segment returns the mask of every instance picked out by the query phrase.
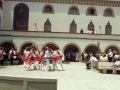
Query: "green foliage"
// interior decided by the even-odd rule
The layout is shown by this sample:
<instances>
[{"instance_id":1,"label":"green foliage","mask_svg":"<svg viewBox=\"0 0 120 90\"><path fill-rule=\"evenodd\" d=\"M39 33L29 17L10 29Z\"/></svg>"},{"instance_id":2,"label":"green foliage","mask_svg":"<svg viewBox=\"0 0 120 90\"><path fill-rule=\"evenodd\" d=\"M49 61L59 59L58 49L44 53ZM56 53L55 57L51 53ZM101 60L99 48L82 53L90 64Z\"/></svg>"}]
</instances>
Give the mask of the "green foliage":
<instances>
[{"instance_id":1,"label":"green foliage","mask_svg":"<svg viewBox=\"0 0 120 90\"><path fill-rule=\"evenodd\" d=\"M64 61L66 60L62 61L63 64L69 64L69 61Z\"/></svg>"},{"instance_id":2,"label":"green foliage","mask_svg":"<svg viewBox=\"0 0 120 90\"><path fill-rule=\"evenodd\" d=\"M94 69L100 72L101 74L102 72L102 70L97 67L99 66L95 66Z\"/></svg>"},{"instance_id":3,"label":"green foliage","mask_svg":"<svg viewBox=\"0 0 120 90\"><path fill-rule=\"evenodd\" d=\"M4 65L10 65L10 59L4 59Z\"/></svg>"}]
</instances>

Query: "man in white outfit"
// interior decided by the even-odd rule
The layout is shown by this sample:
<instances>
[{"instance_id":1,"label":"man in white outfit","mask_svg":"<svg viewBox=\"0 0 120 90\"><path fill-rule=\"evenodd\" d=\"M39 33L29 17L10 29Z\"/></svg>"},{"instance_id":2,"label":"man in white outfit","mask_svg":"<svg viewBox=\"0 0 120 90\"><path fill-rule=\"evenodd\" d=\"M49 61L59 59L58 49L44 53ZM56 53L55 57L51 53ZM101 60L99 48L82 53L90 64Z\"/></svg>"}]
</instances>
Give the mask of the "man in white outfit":
<instances>
[{"instance_id":1,"label":"man in white outfit","mask_svg":"<svg viewBox=\"0 0 120 90\"><path fill-rule=\"evenodd\" d=\"M93 54L90 54L90 60L86 63L86 67L88 68L85 69L90 69L91 60L92 61L98 61L96 57L93 56Z\"/></svg>"},{"instance_id":2,"label":"man in white outfit","mask_svg":"<svg viewBox=\"0 0 120 90\"><path fill-rule=\"evenodd\" d=\"M48 46L47 45L44 57L44 59L46 62L46 70L44 71L48 71L50 67L51 70L50 62L51 58L52 55L51 54L51 49L50 48L52 47Z\"/></svg>"}]
</instances>

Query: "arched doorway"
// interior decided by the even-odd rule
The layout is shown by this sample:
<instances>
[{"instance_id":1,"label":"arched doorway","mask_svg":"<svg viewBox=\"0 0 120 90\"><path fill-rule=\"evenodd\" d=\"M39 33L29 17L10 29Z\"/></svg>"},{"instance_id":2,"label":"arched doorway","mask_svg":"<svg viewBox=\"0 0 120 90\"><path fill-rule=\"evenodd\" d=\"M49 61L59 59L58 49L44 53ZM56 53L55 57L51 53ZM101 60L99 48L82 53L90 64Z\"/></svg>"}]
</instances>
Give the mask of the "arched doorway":
<instances>
[{"instance_id":1,"label":"arched doorway","mask_svg":"<svg viewBox=\"0 0 120 90\"><path fill-rule=\"evenodd\" d=\"M12 48L10 47L14 47L17 52L15 45L11 42L2 42L0 46L3 47L4 47L4 48L6 55L5 54L4 59L7 58L8 58L10 49Z\"/></svg>"},{"instance_id":2,"label":"arched doorway","mask_svg":"<svg viewBox=\"0 0 120 90\"><path fill-rule=\"evenodd\" d=\"M23 44L20 49L20 52L25 52L23 51L27 48L25 47L29 47L35 43L29 42L24 44Z\"/></svg>"},{"instance_id":3,"label":"arched doorway","mask_svg":"<svg viewBox=\"0 0 120 90\"><path fill-rule=\"evenodd\" d=\"M79 59L78 57L80 53L80 48L75 44L69 44L65 46L63 50L64 50L65 60L68 61L79 61L80 57Z\"/></svg>"},{"instance_id":4,"label":"arched doorway","mask_svg":"<svg viewBox=\"0 0 120 90\"><path fill-rule=\"evenodd\" d=\"M106 47L104 51L106 54L108 50L111 49L113 51L114 50L119 53L120 53L120 50L118 46L116 45L110 45Z\"/></svg>"},{"instance_id":5,"label":"arched doorway","mask_svg":"<svg viewBox=\"0 0 120 90\"><path fill-rule=\"evenodd\" d=\"M16 49L14 45L12 43L8 42L3 42L5 43L1 44L1 47L4 47L5 52L8 54L12 46L13 47Z\"/></svg>"},{"instance_id":6,"label":"arched doorway","mask_svg":"<svg viewBox=\"0 0 120 90\"><path fill-rule=\"evenodd\" d=\"M28 30L28 26L29 16L29 9L27 5L23 3L19 3L21 4L17 4L14 9L14 18L13 22L14 20L13 25L13 30Z\"/></svg>"},{"instance_id":7,"label":"arched doorway","mask_svg":"<svg viewBox=\"0 0 120 90\"><path fill-rule=\"evenodd\" d=\"M84 50L84 52L89 53L93 53L94 56L96 52L101 53L101 51L100 47L99 47L95 44L90 44L86 46Z\"/></svg>"}]
</instances>

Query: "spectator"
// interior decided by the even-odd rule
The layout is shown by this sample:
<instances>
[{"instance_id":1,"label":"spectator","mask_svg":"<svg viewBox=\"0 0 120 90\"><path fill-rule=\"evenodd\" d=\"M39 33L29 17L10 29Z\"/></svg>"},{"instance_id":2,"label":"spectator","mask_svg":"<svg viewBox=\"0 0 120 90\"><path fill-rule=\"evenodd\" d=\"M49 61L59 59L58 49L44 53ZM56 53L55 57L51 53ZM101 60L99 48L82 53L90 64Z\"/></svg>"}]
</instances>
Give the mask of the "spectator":
<instances>
[{"instance_id":1,"label":"spectator","mask_svg":"<svg viewBox=\"0 0 120 90\"><path fill-rule=\"evenodd\" d=\"M80 33L83 33L83 29L81 27Z\"/></svg>"},{"instance_id":2,"label":"spectator","mask_svg":"<svg viewBox=\"0 0 120 90\"><path fill-rule=\"evenodd\" d=\"M90 69L91 60L92 61L98 61L96 57L93 56L93 54L90 54L90 59L86 64L87 68L85 69Z\"/></svg>"}]
</instances>

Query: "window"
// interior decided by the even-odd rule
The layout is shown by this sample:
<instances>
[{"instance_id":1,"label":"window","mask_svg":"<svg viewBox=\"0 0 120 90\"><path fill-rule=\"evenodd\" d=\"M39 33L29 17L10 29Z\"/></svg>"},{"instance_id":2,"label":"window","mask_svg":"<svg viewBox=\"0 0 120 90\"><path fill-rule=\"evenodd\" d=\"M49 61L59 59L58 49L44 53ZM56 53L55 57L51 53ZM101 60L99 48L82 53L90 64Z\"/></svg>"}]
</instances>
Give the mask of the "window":
<instances>
[{"instance_id":1,"label":"window","mask_svg":"<svg viewBox=\"0 0 120 90\"><path fill-rule=\"evenodd\" d=\"M70 11L70 14L77 14L77 12L76 8L72 8Z\"/></svg>"},{"instance_id":2,"label":"window","mask_svg":"<svg viewBox=\"0 0 120 90\"><path fill-rule=\"evenodd\" d=\"M79 10L77 6L71 6L68 11L68 14L79 15Z\"/></svg>"},{"instance_id":3,"label":"window","mask_svg":"<svg viewBox=\"0 0 120 90\"><path fill-rule=\"evenodd\" d=\"M97 16L97 12L95 8L93 7L89 7L86 11L86 15Z\"/></svg>"},{"instance_id":4,"label":"window","mask_svg":"<svg viewBox=\"0 0 120 90\"><path fill-rule=\"evenodd\" d=\"M102 16L107 16L114 17L114 11L110 8L106 8L104 11L104 15Z\"/></svg>"},{"instance_id":5,"label":"window","mask_svg":"<svg viewBox=\"0 0 120 90\"><path fill-rule=\"evenodd\" d=\"M77 28L77 24L75 23L74 18L72 22L70 25L70 33L76 33Z\"/></svg>"},{"instance_id":6,"label":"window","mask_svg":"<svg viewBox=\"0 0 120 90\"><path fill-rule=\"evenodd\" d=\"M13 26L13 30L28 30L28 26L29 16L29 8L26 4L22 3L18 4L17 4L14 9L14 15Z\"/></svg>"},{"instance_id":7,"label":"window","mask_svg":"<svg viewBox=\"0 0 120 90\"><path fill-rule=\"evenodd\" d=\"M96 12L92 9L89 9L88 12L89 15L94 15L95 13Z\"/></svg>"},{"instance_id":8,"label":"window","mask_svg":"<svg viewBox=\"0 0 120 90\"><path fill-rule=\"evenodd\" d=\"M54 9L52 5L48 4L43 7L43 11L41 12L46 13L53 14L54 13Z\"/></svg>"},{"instance_id":9,"label":"window","mask_svg":"<svg viewBox=\"0 0 120 90\"><path fill-rule=\"evenodd\" d=\"M107 15L105 16L111 16L112 14L111 10L106 10L105 14Z\"/></svg>"},{"instance_id":10,"label":"window","mask_svg":"<svg viewBox=\"0 0 120 90\"><path fill-rule=\"evenodd\" d=\"M52 12L52 8L49 6L45 8L45 12L49 12L47 13Z\"/></svg>"},{"instance_id":11,"label":"window","mask_svg":"<svg viewBox=\"0 0 120 90\"><path fill-rule=\"evenodd\" d=\"M51 32L51 23L48 17L46 21L44 24L44 31L47 32Z\"/></svg>"}]
</instances>

